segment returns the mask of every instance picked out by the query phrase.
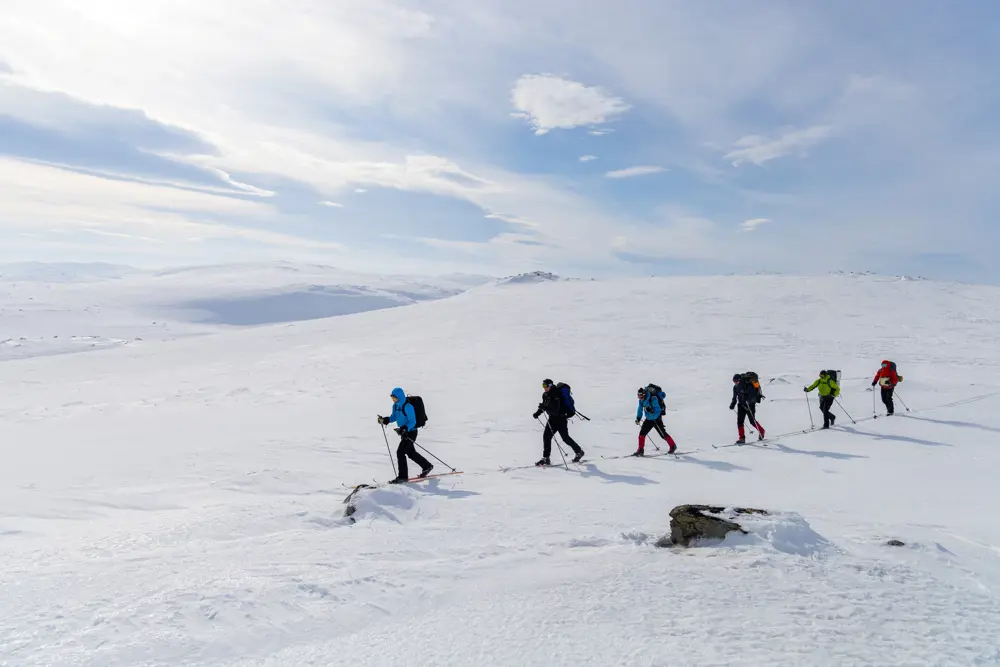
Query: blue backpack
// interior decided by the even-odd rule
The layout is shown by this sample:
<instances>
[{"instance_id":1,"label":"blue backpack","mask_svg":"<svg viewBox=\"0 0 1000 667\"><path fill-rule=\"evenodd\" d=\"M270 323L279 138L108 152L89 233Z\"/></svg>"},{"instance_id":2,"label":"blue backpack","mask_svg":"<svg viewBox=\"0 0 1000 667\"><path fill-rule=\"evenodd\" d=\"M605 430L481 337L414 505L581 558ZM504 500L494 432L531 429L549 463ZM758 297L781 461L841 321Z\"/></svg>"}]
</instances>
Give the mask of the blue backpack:
<instances>
[{"instance_id":1,"label":"blue backpack","mask_svg":"<svg viewBox=\"0 0 1000 667\"><path fill-rule=\"evenodd\" d=\"M556 385L559 390L564 409L565 416L570 418L576 415L575 402L571 392L571 388L567 383L560 382Z\"/></svg>"}]
</instances>

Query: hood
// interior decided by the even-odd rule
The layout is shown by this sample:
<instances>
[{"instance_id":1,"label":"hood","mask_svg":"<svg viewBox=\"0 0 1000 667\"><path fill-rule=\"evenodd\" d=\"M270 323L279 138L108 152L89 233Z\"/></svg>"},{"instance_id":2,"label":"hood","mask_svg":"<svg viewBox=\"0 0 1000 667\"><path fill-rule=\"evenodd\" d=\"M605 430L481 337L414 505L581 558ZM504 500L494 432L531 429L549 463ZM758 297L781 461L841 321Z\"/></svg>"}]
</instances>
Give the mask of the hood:
<instances>
[{"instance_id":1,"label":"hood","mask_svg":"<svg viewBox=\"0 0 1000 667\"><path fill-rule=\"evenodd\" d=\"M391 391L390 395L396 397L399 401L400 405L406 402L406 396L402 388L396 387Z\"/></svg>"},{"instance_id":2,"label":"hood","mask_svg":"<svg viewBox=\"0 0 1000 667\"><path fill-rule=\"evenodd\" d=\"M891 362L888 360L882 360L881 362L881 366L888 367L890 366Z\"/></svg>"}]
</instances>

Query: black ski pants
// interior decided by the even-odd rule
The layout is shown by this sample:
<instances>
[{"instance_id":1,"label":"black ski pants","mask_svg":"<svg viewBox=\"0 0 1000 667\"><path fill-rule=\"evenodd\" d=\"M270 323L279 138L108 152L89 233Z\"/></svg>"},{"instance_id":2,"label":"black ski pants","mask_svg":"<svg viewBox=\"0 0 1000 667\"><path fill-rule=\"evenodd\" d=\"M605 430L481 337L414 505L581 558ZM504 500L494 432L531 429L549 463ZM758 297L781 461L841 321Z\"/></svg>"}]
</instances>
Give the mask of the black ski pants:
<instances>
[{"instance_id":1,"label":"black ski pants","mask_svg":"<svg viewBox=\"0 0 1000 667\"><path fill-rule=\"evenodd\" d=\"M582 451L580 447L571 437L568 432L568 421L566 417L558 416L559 417L549 416L543 435L543 458L550 458L553 435L558 434L568 446L570 446L575 453Z\"/></svg>"},{"instance_id":2,"label":"black ski pants","mask_svg":"<svg viewBox=\"0 0 1000 667\"><path fill-rule=\"evenodd\" d=\"M427 468L431 465L427 459L417 452L415 447L418 431L414 429L402 433L399 445L396 452L398 468L398 475L402 478L408 478L408 466L407 457L420 466L422 470Z\"/></svg>"},{"instance_id":3,"label":"black ski pants","mask_svg":"<svg viewBox=\"0 0 1000 667\"><path fill-rule=\"evenodd\" d=\"M640 437L646 437L654 428L661 438L666 441L668 439L668 435L662 420L662 417L653 420L645 419L642 424L639 433Z\"/></svg>"},{"instance_id":4,"label":"black ski pants","mask_svg":"<svg viewBox=\"0 0 1000 667\"><path fill-rule=\"evenodd\" d=\"M831 411L832 406L834 405L835 398L832 394L827 396L821 396L819 400L819 406L824 418L824 426L828 427L834 423L836 418Z\"/></svg>"},{"instance_id":5,"label":"black ski pants","mask_svg":"<svg viewBox=\"0 0 1000 667\"><path fill-rule=\"evenodd\" d=\"M749 417L749 422L754 428L759 428L755 415L756 409L756 404L748 404L740 402L737 409L737 421L739 430L742 433L745 421Z\"/></svg>"},{"instance_id":6,"label":"black ski pants","mask_svg":"<svg viewBox=\"0 0 1000 667\"><path fill-rule=\"evenodd\" d=\"M894 412L894 400L893 402L894 387L889 386L881 388L881 399L887 410L887 414L892 415Z\"/></svg>"}]
</instances>

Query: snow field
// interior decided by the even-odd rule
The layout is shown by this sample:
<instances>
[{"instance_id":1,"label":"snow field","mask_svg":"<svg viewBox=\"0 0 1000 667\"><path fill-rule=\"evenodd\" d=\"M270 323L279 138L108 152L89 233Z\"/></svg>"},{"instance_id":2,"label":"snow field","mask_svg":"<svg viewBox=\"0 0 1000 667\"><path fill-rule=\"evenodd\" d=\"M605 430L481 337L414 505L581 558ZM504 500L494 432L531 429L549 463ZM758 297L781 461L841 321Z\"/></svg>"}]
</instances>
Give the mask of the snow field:
<instances>
[{"instance_id":1,"label":"snow field","mask_svg":"<svg viewBox=\"0 0 1000 667\"><path fill-rule=\"evenodd\" d=\"M129 665L984 665L1000 663L1000 526L990 519L1000 464L996 342L1000 304L996 288L845 278L744 277L487 286L453 298L402 308L90 354L3 362L6 390L0 401L0 437L8 463L0 470L0 665ZM370 493L350 526L342 517L348 486L392 476L376 414L389 412L388 391L396 384L424 397L431 420L418 441L466 474ZM541 454L540 424L531 420L544 377L567 381L590 422L570 426L591 462L565 469L499 471L500 466L529 464ZM651 546L669 527L669 510L680 503L703 503L772 509L776 516L752 520L753 534L681 552ZM667 427L689 457L603 460L635 449L635 388L653 380L667 390ZM735 438L735 416L727 411L733 371L753 369L766 380L761 415L771 446L712 449ZM809 426L802 388L827 366L844 370L844 405L860 423L828 432L781 436ZM867 387L882 357L900 364L901 394L914 413L874 421ZM885 547L888 538L902 539L907 547Z\"/></svg>"}]
</instances>

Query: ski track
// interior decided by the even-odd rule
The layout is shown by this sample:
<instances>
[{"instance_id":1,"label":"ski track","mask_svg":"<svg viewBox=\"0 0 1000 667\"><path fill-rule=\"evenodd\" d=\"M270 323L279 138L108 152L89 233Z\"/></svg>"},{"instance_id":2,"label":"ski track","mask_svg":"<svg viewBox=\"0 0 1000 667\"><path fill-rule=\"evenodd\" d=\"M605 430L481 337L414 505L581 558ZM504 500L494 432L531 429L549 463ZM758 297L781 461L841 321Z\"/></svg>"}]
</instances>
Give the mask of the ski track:
<instances>
[{"instance_id":1,"label":"ski track","mask_svg":"<svg viewBox=\"0 0 1000 667\"><path fill-rule=\"evenodd\" d=\"M452 299L342 318L72 356L4 361L5 395L0 398L0 436L6 461L0 476L0 665L102 666L169 665L281 666L286 665L992 665L1000 656L1000 527L991 517L1000 495L1000 385L988 383L996 368L1000 294L995 288L846 279L739 278L547 284L482 288ZM388 412L388 391L396 384L425 396L431 420L418 441L465 474L361 492L355 524L342 518L349 486L392 474L375 414ZM790 514L723 546L676 550L651 546L669 530L669 509L698 502L761 507ZM530 419L544 376L568 381L591 422L570 425L589 463L499 471L540 456L540 427ZM635 451L634 388L652 380L667 390L667 427L686 456L610 459ZM712 449L735 438L735 416L727 411L732 371L751 368L772 379L759 414L768 431L767 445ZM833 431L801 433L809 424L801 388L827 365L844 370L844 405L859 422L841 416ZM867 387L881 357L897 360L905 380L899 389L913 412L875 420ZM668 303L672 317L649 317L650 300ZM872 329L871 321L894 322L893 330Z\"/></svg>"}]
</instances>

